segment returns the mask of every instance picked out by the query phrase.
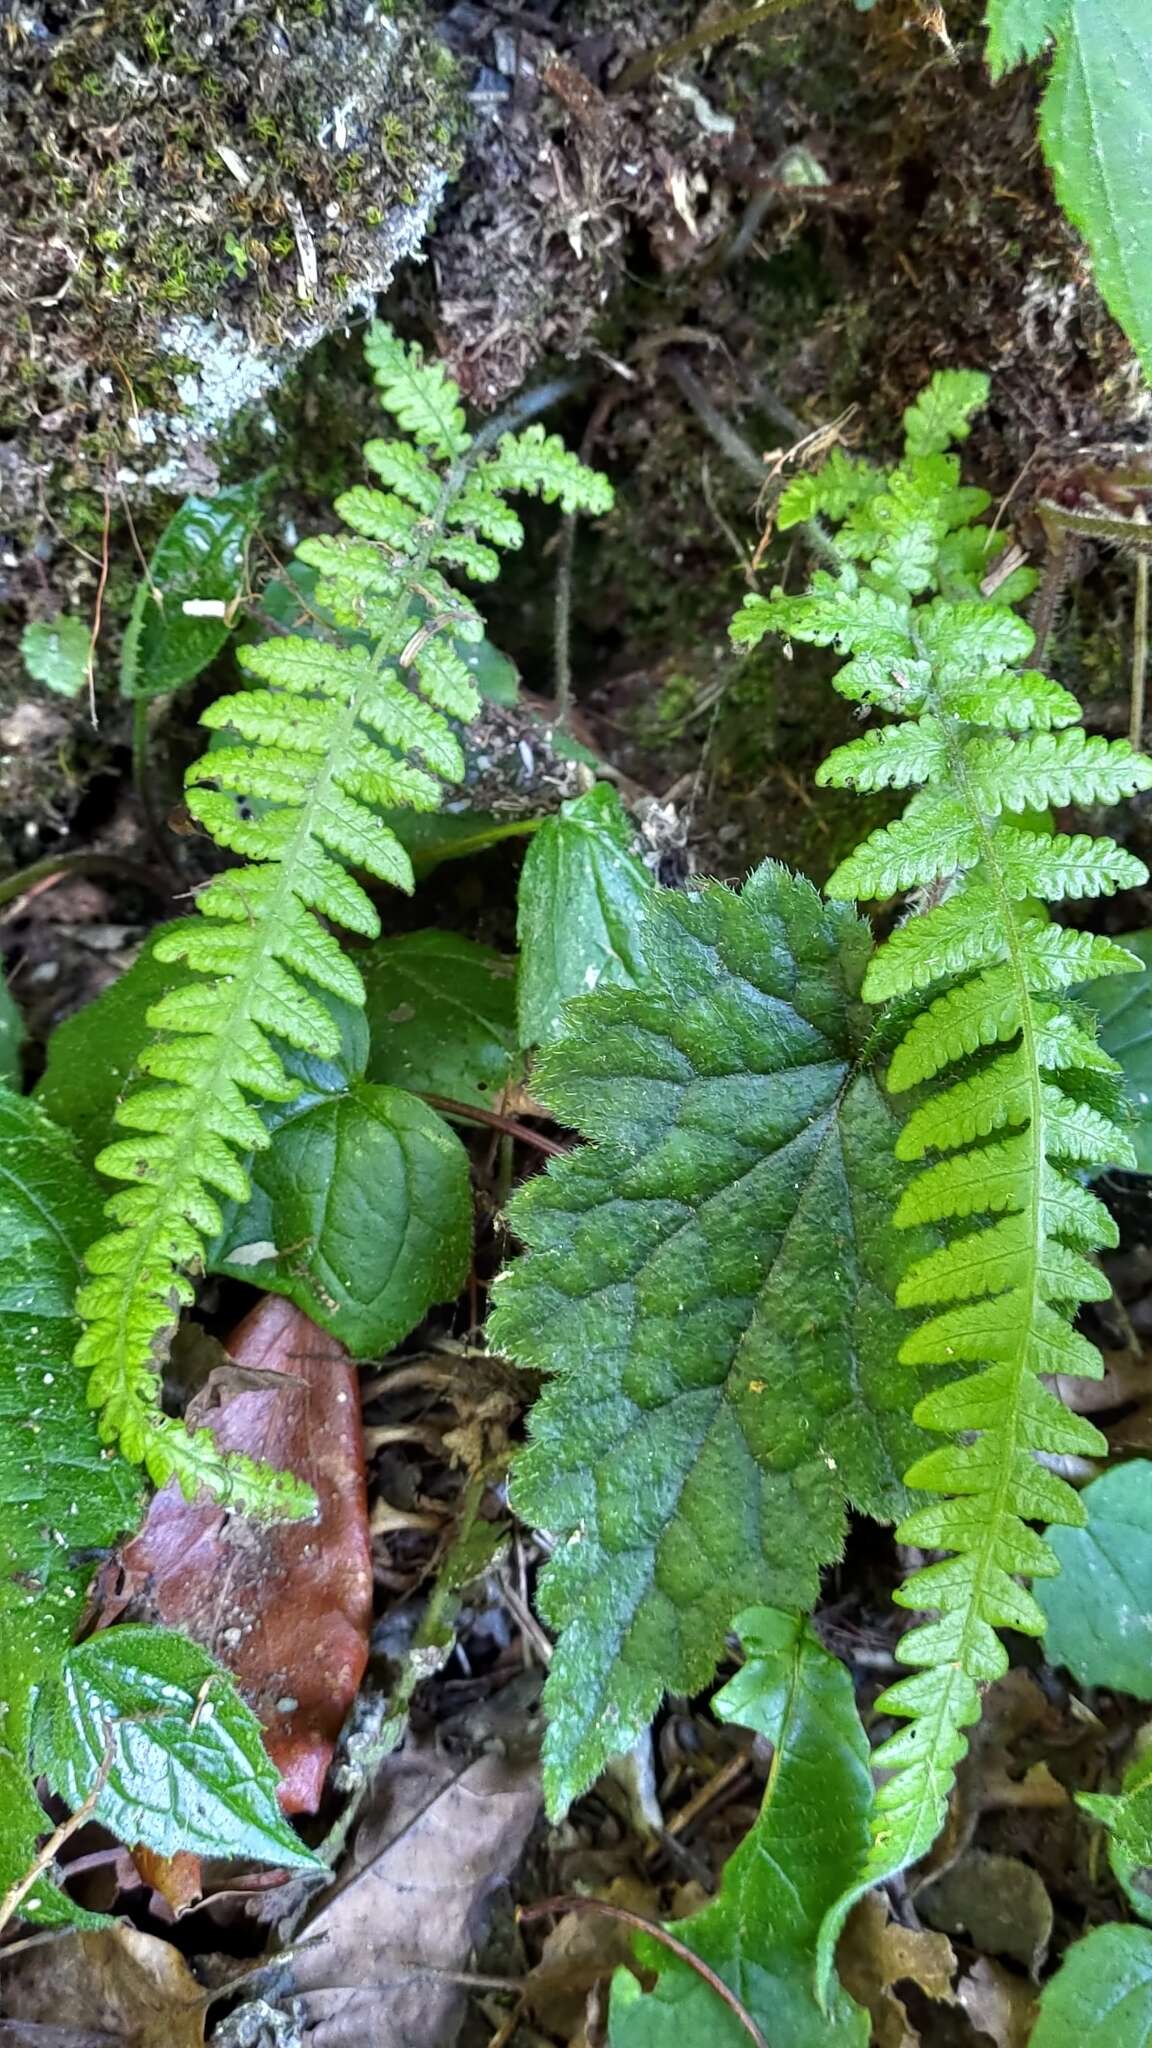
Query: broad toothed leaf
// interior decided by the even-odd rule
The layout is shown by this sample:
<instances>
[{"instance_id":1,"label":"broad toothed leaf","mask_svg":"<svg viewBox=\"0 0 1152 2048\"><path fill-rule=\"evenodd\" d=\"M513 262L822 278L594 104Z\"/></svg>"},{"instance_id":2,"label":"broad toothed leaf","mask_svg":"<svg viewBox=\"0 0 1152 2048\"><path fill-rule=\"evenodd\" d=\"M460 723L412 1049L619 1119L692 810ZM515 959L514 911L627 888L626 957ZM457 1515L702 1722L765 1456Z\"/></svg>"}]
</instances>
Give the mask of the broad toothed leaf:
<instances>
[{"instance_id":1,"label":"broad toothed leaf","mask_svg":"<svg viewBox=\"0 0 1152 2048\"><path fill-rule=\"evenodd\" d=\"M849 912L822 907L810 886L766 865L738 896L716 885L689 896L660 891L640 935L644 966L635 990L609 989L570 1007L566 1031L540 1062L535 1089L594 1142L531 1183L514 1204L512 1222L531 1249L500 1281L491 1342L550 1375L514 1483L519 1513L560 1537L541 1595L544 1615L563 1632L549 1680L546 1773L551 1807L559 1811L648 1720L665 1689L693 1692L710 1677L732 1611L750 1596L807 1606L815 1595L820 1566L840 1552L846 1502L883 1517L901 1511L900 1469L913 1448L906 1371L894 1358L905 1329L891 1299L903 1247L888 1221L897 1194L889 1114L871 1077L856 1071L856 994L867 953L867 932Z\"/></svg>"},{"instance_id":2,"label":"broad toothed leaf","mask_svg":"<svg viewBox=\"0 0 1152 2048\"><path fill-rule=\"evenodd\" d=\"M308 1850L282 1815L277 1800L278 1772L264 1750L259 1722L237 1693L235 1682L199 1645L160 1627L122 1626L102 1631L70 1651L38 1700L34 1727L35 1759L55 1792L75 1810L95 1786L111 1740L109 1761L95 1807L96 1817L125 1843L141 1843L164 1857L181 1852L248 1858L295 1869L323 1869L322 1860Z\"/></svg>"}]
</instances>

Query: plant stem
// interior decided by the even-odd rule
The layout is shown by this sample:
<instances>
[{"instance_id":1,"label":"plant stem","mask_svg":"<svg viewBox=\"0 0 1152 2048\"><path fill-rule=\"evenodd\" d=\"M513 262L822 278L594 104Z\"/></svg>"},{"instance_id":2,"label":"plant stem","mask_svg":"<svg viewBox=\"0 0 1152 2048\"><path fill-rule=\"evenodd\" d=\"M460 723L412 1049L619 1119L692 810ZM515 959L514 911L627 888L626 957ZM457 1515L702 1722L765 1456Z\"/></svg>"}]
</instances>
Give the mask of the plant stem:
<instances>
[{"instance_id":1,"label":"plant stem","mask_svg":"<svg viewBox=\"0 0 1152 2048\"><path fill-rule=\"evenodd\" d=\"M419 1089L419 1098L445 1116L486 1127L527 1144L551 1156L564 1156L569 1148L515 1119L484 1107L464 1103Z\"/></svg>"},{"instance_id":2,"label":"plant stem","mask_svg":"<svg viewBox=\"0 0 1152 2048\"><path fill-rule=\"evenodd\" d=\"M167 868L171 869L171 860L154 806L150 781L149 743L150 739L149 720L150 699L142 696L135 698L133 706L132 746L132 775L135 792L142 811L147 837L155 853Z\"/></svg>"},{"instance_id":3,"label":"plant stem","mask_svg":"<svg viewBox=\"0 0 1152 2048\"><path fill-rule=\"evenodd\" d=\"M702 424L729 459L760 487L768 479L764 462L725 416L718 410L704 386L680 356L670 354L664 357L664 365Z\"/></svg>"},{"instance_id":4,"label":"plant stem","mask_svg":"<svg viewBox=\"0 0 1152 2048\"><path fill-rule=\"evenodd\" d=\"M167 896L170 892L167 884L141 863L120 855L95 851L79 851L48 855L12 875L0 879L0 907L7 905L40 883L88 875L120 879L146 890L156 896Z\"/></svg>"},{"instance_id":5,"label":"plant stem","mask_svg":"<svg viewBox=\"0 0 1152 2048\"><path fill-rule=\"evenodd\" d=\"M758 2048L771 2048L766 2037L739 1998L711 1967L698 1955L661 1925L630 1909L596 1898L579 1894L557 1896L529 1906L517 1907L517 1921L528 1921L550 1914L585 1911L596 1911L636 1928L666 1948L705 1981L732 2013Z\"/></svg>"},{"instance_id":6,"label":"plant stem","mask_svg":"<svg viewBox=\"0 0 1152 2048\"><path fill-rule=\"evenodd\" d=\"M1136 556L1135 567L1136 581L1134 611L1130 724L1130 742L1135 751L1142 751L1145 701L1149 622L1149 567L1147 555L1142 552ZM1147 521L1143 505L1136 507L1133 520L1142 525Z\"/></svg>"},{"instance_id":7,"label":"plant stem","mask_svg":"<svg viewBox=\"0 0 1152 2048\"><path fill-rule=\"evenodd\" d=\"M754 4L714 17L681 38L654 51L643 52L630 62L610 90L615 94L629 91L649 77L666 69L682 58L759 26L778 14L796 6L798 0L754 0Z\"/></svg>"},{"instance_id":8,"label":"plant stem","mask_svg":"<svg viewBox=\"0 0 1152 2048\"><path fill-rule=\"evenodd\" d=\"M61 1847L93 1817L108 1778L116 1748L116 1728L106 1726L104 1750L94 1781L86 1797L74 1813L56 1827L40 1848L28 1872L11 1886L0 1902L0 1933L18 1911L21 1904L55 1859Z\"/></svg>"}]
</instances>

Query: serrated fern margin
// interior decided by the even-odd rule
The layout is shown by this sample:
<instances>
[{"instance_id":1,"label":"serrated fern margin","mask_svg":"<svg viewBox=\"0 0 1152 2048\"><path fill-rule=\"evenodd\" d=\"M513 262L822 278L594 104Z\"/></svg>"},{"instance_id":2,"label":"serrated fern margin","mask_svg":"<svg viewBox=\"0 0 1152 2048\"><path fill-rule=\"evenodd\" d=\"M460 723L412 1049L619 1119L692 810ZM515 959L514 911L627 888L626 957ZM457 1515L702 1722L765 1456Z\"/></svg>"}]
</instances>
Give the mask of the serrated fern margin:
<instances>
[{"instance_id":1,"label":"serrated fern margin","mask_svg":"<svg viewBox=\"0 0 1152 2048\"><path fill-rule=\"evenodd\" d=\"M365 344L382 402L408 438L369 442L365 460L387 489L354 486L335 505L348 533L303 542L298 556L319 572L315 603L336 626L371 636L372 646L291 635L240 652L252 686L213 702L201 723L225 737L187 775L187 808L218 845L244 858L200 891L193 915L159 941L157 957L185 962L189 978L148 1013L156 1034L139 1060L143 1076L116 1111L123 1133L98 1156L99 1170L124 1185L106 1205L111 1228L90 1249L77 1307L85 1327L76 1352L103 1435L160 1485L175 1476L190 1497L202 1488L250 1512L288 1516L309 1511L311 1496L293 1477L222 1452L208 1430L190 1431L160 1411L160 1376L171 1336L208 1242L223 1227L218 1196L244 1201L250 1190L243 1157L270 1142L255 1104L287 1101L297 1092L280 1048L334 1058L340 1041L322 992L362 1005L363 982L330 927L374 937L380 919L352 868L408 891L414 879L406 851L378 814L396 807L430 811L465 768L454 722L468 722L479 707L470 669L451 642L480 640L484 626L473 604L445 579L445 568L489 581L499 570L495 547L518 547L524 532L505 494L525 490L597 513L611 504L611 487L538 426L503 435L495 451L468 432L458 390L442 370L377 322Z\"/></svg>"},{"instance_id":2,"label":"serrated fern margin","mask_svg":"<svg viewBox=\"0 0 1152 2048\"><path fill-rule=\"evenodd\" d=\"M917 1404L914 1421L951 1439L913 1464L906 1484L934 1497L900 1524L898 1540L945 1556L914 1572L895 1598L928 1616L904 1637L897 1654L912 1670L882 1694L876 1708L906 1723L880 1747L873 1850L859 1881L829 1917L822 1943L822 1981L830 1983L835 1937L854 1898L924 1854L942 1827L952 1779L986 1686L1008 1668L1000 1627L1041 1635L1045 1616L1023 1582L1059 1569L1035 1523L1082 1523L1080 1498L1043 1460L1105 1450L1104 1438L1044 1384L1049 1375L1100 1376L1099 1353L1070 1326L1076 1304L1109 1294L1090 1253L1117 1241L1114 1224L1077 1169L1134 1161L1117 1121L1117 1071L1067 992L1082 979L1140 968L1137 959L1107 939L1051 923L1044 904L1146 882L1145 866L1109 839L1057 833L1042 814L1050 804L1112 802L1152 786L1152 763L1127 745L1084 735L1075 699L1049 678L1024 669L1033 635L1012 608L1030 582L1019 570L988 599L980 587L1005 537L975 523L988 499L959 487L957 459L943 452L987 393L986 378L940 372L906 419L905 459L887 473L838 455L826 476L798 478L783 516L840 520L838 569L818 571L804 596L748 597L732 628L737 642L752 645L767 632L838 648L850 657L835 681L844 695L900 719L834 751L817 775L826 786L918 788L898 820L871 833L827 883L833 898L886 899L910 889L909 913L875 953L862 987L866 1001L900 1000L901 1031L886 1074L891 1092L919 1091L897 1145L902 1158L927 1162L902 1195L896 1223L940 1226L947 1241L908 1267L897 1300L926 1314L899 1354L907 1364L956 1364L967 1371Z\"/></svg>"}]
</instances>

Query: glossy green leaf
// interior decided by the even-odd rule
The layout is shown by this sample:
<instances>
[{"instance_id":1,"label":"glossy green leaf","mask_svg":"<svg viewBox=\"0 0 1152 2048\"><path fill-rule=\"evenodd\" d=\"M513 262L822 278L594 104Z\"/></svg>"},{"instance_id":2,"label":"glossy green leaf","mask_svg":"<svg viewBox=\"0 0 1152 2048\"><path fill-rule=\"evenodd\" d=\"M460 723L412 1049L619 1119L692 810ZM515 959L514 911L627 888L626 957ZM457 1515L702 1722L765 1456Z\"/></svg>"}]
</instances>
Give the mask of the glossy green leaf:
<instances>
[{"instance_id":1,"label":"glossy green leaf","mask_svg":"<svg viewBox=\"0 0 1152 2048\"><path fill-rule=\"evenodd\" d=\"M50 622L34 622L26 627L21 638L20 651L29 676L60 695L76 696L85 685L92 646L92 635L89 626L79 619L62 615Z\"/></svg>"},{"instance_id":2,"label":"glossy green leaf","mask_svg":"<svg viewBox=\"0 0 1152 2048\"><path fill-rule=\"evenodd\" d=\"M53 1120L70 1131L88 1164L113 1137L113 1111L136 1073L138 1056L155 1035L147 1021L149 1009L184 980L181 963L157 960L154 948L172 927L158 926L131 967L81 1011L57 1027L49 1041L46 1068L34 1093ZM307 1095L341 1093L364 1072L368 1049L367 1027L362 1010L328 995L324 1002L341 1032L341 1052L329 1062L288 1049L284 1061Z\"/></svg>"},{"instance_id":3,"label":"glossy green leaf","mask_svg":"<svg viewBox=\"0 0 1152 2048\"><path fill-rule=\"evenodd\" d=\"M287 1297L359 1357L379 1356L410 1333L433 1303L453 1298L466 1278L471 1245L472 1217L468 1157L458 1138L432 1109L401 1089L358 1082L345 1093L300 1102L268 1115L273 1143L249 1162L253 1193L245 1204L225 1204L225 1231L208 1252L210 1267Z\"/></svg>"},{"instance_id":4,"label":"glossy green leaf","mask_svg":"<svg viewBox=\"0 0 1152 2048\"><path fill-rule=\"evenodd\" d=\"M748 1661L712 1703L719 1719L752 1729L772 1743L776 1758L758 1820L725 1865L719 1896L701 1911L675 1923L671 1931L724 1981L775 2048L867 2048L869 2018L837 1984L825 2013L816 2001L815 1947L823 1916L853 1877L866 1850L873 1794L869 1746L858 1715L850 1672L824 1648L805 1619L759 1607L735 1617ZM747 2048L748 2031L710 1985L688 1964L646 1937L638 1946L644 1967L658 1974L654 1989L644 1992L632 1974L619 1970L612 1985L610 2048Z\"/></svg>"},{"instance_id":5,"label":"glossy green leaf","mask_svg":"<svg viewBox=\"0 0 1152 2048\"><path fill-rule=\"evenodd\" d=\"M1088 1518L1084 1527L1050 1528L1047 1539L1061 1566L1059 1577L1038 1581L1035 1594L1047 1616L1046 1652L1051 1663L1065 1665L1082 1684L1105 1686L1152 1701L1152 1461L1137 1459L1108 1470L1082 1490L1080 1498Z\"/></svg>"},{"instance_id":6,"label":"glossy green leaf","mask_svg":"<svg viewBox=\"0 0 1152 2048\"><path fill-rule=\"evenodd\" d=\"M22 1012L6 982L0 977L0 1085L19 1091L21 1071L21 1049L26 1034Z\"/></svg>"},{"instance_id":7,"label":"glossy green leaf","mask_svg":"<svg viewBox=\"0 0 1152 2048\"><path fill-rule=\"evenodd\" d=\"M323 1868L281 1814L277 1799L278 1774L263 1746L259 1722L237 1693L234 1680L202 1648L172 1631L125 1625L101 1631L73 1649L37 1702L34 1724L35 1759L54 1792L75 1809L91 1791L108 1750L111 1760L95 1809L97 1817L125 1844L142 1843L162 1856L187 1851L218 1857L252 1858L291 1868Z\"/></svg>"},{"instance_id":8,"label":"glossy green leaf","mask_svg":"<svg viewBox=\"0 0 1152 2048\"><path fill-rule=\"evenodd\" d=\"M26 1870L49 1824L34 1791L28 1764L31 1713L38 1689L61 1661L81 1611L94 1553L109 1545L136 1516L139 1475L100 1445L80 1374L70 1362L78 1327L72 1309L85 1247L101 1227L100 1193L69 1140L34 1104L0 1090L0 1702L0 1893ZM46 1880L26 1906L29 1915L49 1922L74 1917L68 1901Z\"/></svg>"},{"instance_id":9,"label":"glossy green leaf","mask_svg":"<svg viewBox=\"0 0 1152 2048\"><path fill-rule=\"evenodd\" d=\"M1045 1987L1041 1997L1039 2017L1030 2038L1030 2048L1147 2048L1152 2038L1152 1931L1139 1927L1115 1925L1096 1928L1085 1938L1068 1949L1059 1970Z\"/></svg>"},{"instance_id":10,"label":"glossy green leaf","mask_svg":"<svg viewBox=\"0 0 1152 2048\"><path fill-rule=\"evenodd\" d=\"M383 813L383 823L394 833L410 857L418 881L447 861L470 859L504 842L535 837L546 821L534 816L509 818L493 813L463 808L458 810L444 809L426 814L413 811Z\"/></svg>"},{"instance_id":11,"label":"glossy green leaf","mask_svg":"<svg viewBox=\"0 0 1152 2048\"><path fill-rule=\"evenodd\" d=\"M603 782L579 798L563 803L558 814L542 823L525 856L519 891L518 933L521 952L518 1000L520 1039L524 1047L547 1043L561 1031L564 1002L601 986L635 986L642 970L636 932L654 888L652 875L632 850L632 832L615 789Z\"/></svg>"},{"instance_id":12,"label":"glossy green leaf","mask_svg":"<svg viewBox=\"0 0 1152 2048\"><path fill-rule=\"evenodd\" d=\"M1079 997L1095 1011L1099 1021L1101 1046L1121 1065L1132 1119L1124 1127L1135 1151L1138 1170L1152 1175L1152 930L1119 935L1117 943L1136 955L1143 964L1143 973L1099 979L1080 989Z\"/></svg>"},{"instance_id":13,"label":"glossy green leaf","mask_svg":"<svg viewBox=\"0 0 1152 2048\"><path fill-rule=\"evenodd\" d=\"M182 687L209 665L228 637L234 615L230 609L243 592L245 551L259 514L262 480L220 490L212 500L188 496L165 529L152 556L147 577L138 584L121 655L121 693L128 698L154 698ZM206 616L187 612L186 605L214 607Z\"/></svg>"},{"instance_id":14,"label":"glossy green leaf","mask_svg":"<svg viewBox=\"0 0 1152 2048\"><path fill-rule=\"evenodd\" d=\"M366 1079L477 1105L489 1104L509 1079L516 1057L516 961L453 933L426 930L378 942L357 957L367 993L366 1011L371 1044Z\"/></svg>"},{"instance_id":15,"label":"glossy green leaf","mask_svg":"<svg viewBox=\"0 0 1152 2048\"><path fill-rule=\"evenodd\" d=\"M1152 138L1145 113L1152 100L1152 29L1146 9L1127 0L989 0L989 59L996 77L1021 57L1037 57L1050 41L1056 44L1040 113L1040 138L1061 206L1089 244L1101 295L1129 338L1147 374L1152 374Z\"/></svg>"},{"instance_id":16,"label":"glossy green leaf","mask_svg":"<svg viewBox=\"0 0 1152 2048\"><path fill-rule=\"evenodd\" d=\"M534 1179L512 1205L512 1223L530 1250L499 1282L492 1345L552 1376L533 1413L531 1446L519 1459L513 1491L522 1518L559 1536L539 1597L545 1618L562 1633L548 1683L547 1790L552 1811L563 1810L614 1753L629 1748L668 1689L690 1695L709 1680L733 1613L768 1593L779 1606L810 1607L823 1565L840 1553L847 1501L884 1520L908 1505L899 1477L927 1440L908 1418L927 1381L896 1360L906 1322L892 1301L909 1242L890 1222L904 1172L892 1155L896 1127L873 1079L856 1068L862 1015L856 1003L871 938L853 913L823 903L809 884L767 863L738 895L716 884L692 894L653 892L639 942L645 964L638 989L605 988L568 1010L566 1035L543 1054L533 1085L559 1116L595 1141Z\"/></svg>"}]
</instances>

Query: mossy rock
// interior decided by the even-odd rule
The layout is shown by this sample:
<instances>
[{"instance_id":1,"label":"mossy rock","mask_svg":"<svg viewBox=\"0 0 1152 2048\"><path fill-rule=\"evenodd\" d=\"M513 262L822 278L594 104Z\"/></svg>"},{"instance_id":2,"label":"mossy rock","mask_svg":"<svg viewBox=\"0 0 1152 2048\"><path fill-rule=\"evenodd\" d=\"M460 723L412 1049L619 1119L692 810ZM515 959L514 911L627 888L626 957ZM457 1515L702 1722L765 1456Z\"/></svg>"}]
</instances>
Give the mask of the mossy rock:
<instances>
[{"instance_id":1,"label":"mossy rock","mask_svg":"<svg viewBox=\"0 0 1152 2048\"><path fill-rule=\"evenodd\" d=\"M271 388L293 360L358 307L371 307L401 260L418 248L457 156L460 97L453 60L433 34L416 0L160 0L147 10L116 0L95 11L68 0L61 6L22 5L11 13L0 92L0 153L9 170L0 204L0 259L17 312L0 330L0 432L5 537L23 545L66 493L117 483L180 491L212 479L212 444L232 419Z\"/></svg>"}]
</instances>

